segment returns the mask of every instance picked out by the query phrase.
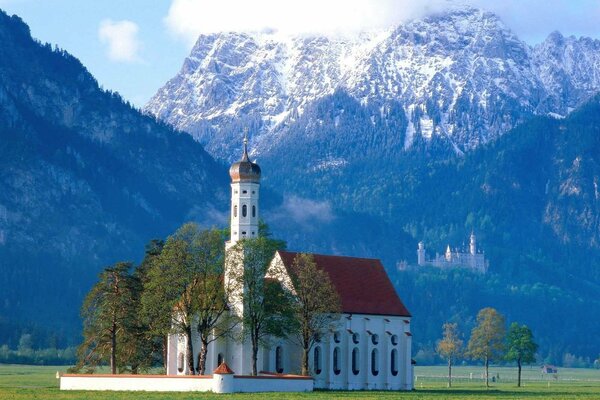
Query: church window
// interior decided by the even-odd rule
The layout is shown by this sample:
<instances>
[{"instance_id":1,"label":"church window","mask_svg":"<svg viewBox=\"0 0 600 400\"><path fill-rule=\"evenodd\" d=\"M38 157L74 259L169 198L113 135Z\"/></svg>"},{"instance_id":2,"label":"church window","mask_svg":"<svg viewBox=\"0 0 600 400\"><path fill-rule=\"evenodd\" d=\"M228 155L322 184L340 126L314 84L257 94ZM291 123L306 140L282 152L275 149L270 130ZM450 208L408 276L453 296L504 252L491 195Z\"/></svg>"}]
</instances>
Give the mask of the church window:
<instances>
[{"instance_id":1,"label":"church window","mask_svg":"<svg viewBox=\"0 0 600 400\"><path fill-rule=\"evenodd\" d=\"M354 333L352 336L352 339L355 344L358 344L360 338L358 333Z\"/></svg>"},{"instance_id":2,"label":"church window","mask_svg":"<svg viewBox=\"0 0 600 400\"><path fill-rule=\"evenodd\" d=\"M243 190L242 192L243 194L247 194L247 190Z\"/></svg>"},{"instance_id":3,"label":"church window","mask_svg":"<svg viewBox=\"0 0 600 400\"><path fill-rule=\"evenodd\" d=\"M335 347L333 353L333 371L335 375L339 375L341 371L340 364L340 349L339 347Z\"/></svg>"},{"instance_id":4,"label":"church window","mask_svg":"<svg viewBox=\"0 0 600 400\"><path fill-rule=\"evenodd\" d=\"M377 376L379 372L379 368L378 351L377 349L373 349L371 353L371 372L373 376Z\"/></svg>"},{"instance_id":5,"label":"church window","mask_svg":"<svg viewBox=\"0 0 600 400\"><path fill-rule=\"evenodd\" d=\"M373 334L371 337L371 338L373 345L377 345L379 342L379 338L377 334Z\"/></svg>"},{"instance_id":6,"label":"church window","mask_svg":"<svg viewBox=\"0 0 600 400\"><path fill-rule=\"evenodd\" d=\"M359 356L359 352L358 348L354 348L352 352L352 371L354 375L358 375L360 371L359 366L359 361L360 363Z\"/></svg>"},{"instance_id":7,"label":"church window","mask_svg":"<svg viewBox=\"0 0 600 400\"><path fill-rule=\"evenodd\" d=\"M244 235L246 235L246 231L242 231L242 235L246 236Z\"/></svg>"},{"instance_id":8,"label":"church window","mask_svg":"<svg viewBox=\"0 0 600 400\"><path fill-rule=\"evenodd\" d=\"M184 368L184 355L181 351L178 355L177 362L177 367L179 373L183 372Z\"/></svg>"},{"instance_id":9,"label":"church window","mask_svg":"<svg viewBox=\"0 0 600 400\"><path fill-rule=\"evenodd\" d=\"M234 218L237 218L238 211L238 207L236 204L234 207L233 215L234 213Z\"/></svg>"},{"instance_id":10,"label":"church window","mask_svg":"<svg viewBox=\"0 0 600 400\"><path fill-rule=\"evenodd\" d=\"M242 205L242 217L246 217L247 215L247 205L243 204L245 205Z\"/></svg>"},{"instance_id":11,"label":"church window","mask_svg":"<svg viewBox=\"0 0 600 400\"><path fill-rule=\"evenodd\" d=\"M256 207L254 204L252 207L252 217L256 217Z\"/></svg>"},{"instance_id":12,"label":"church window","mask_svg":"<svg viewBox=\"0 0 600 400\"><path fill-rule=\"evenodd\" d=\"M335 332L333 336L333 337L335 343L340 343L340 334L339 332Z\"/></svg>"},{"instance_id":13,"label":"church window","mask_svg":"<svg viewBox=\"0 0 600 400\"><path fill-rule=\"evenodd\" d=\"M255 194L255 191L253 189L252 194Z\"/></svg>"},{"instance_id":14,"label":"church window","mask_svg":"<svg viewBox=\"0 0 600 400\"><path fill-rule=\"evenodd\" d=\"M275 355L275 368L277 373L282 373L283 371L283 351L281 346L277 346L276 348Z\"/></svg>"},{"instance_id":15,"label":"church window","mask_svg":"<svg viewBox=\"0 0 600 400\"><path fill-rule=\"evenodd\" d=\"M320 346L318 346L314 348L313 357L313 367L315 374L319 375L321 372L321 350Z\"/></svg>"},{"instance_id":16,"label":"church window","mask_svg":"<svg viewBox=\"0 0 600 400\"><path fill-rule=\"evenodd\" d=\"M397 357L398 359L397 353L398 355L397 349L393 349L391 353L390 361L391 363L391 373L394 377L395 376L398 374L398 362Z\"/></svg>"},{"instance_id":17,"label":"church window","mask_svg":"<svg viewBox=\"0 0 600 400\"><path fill-rule=\"evenodd\" d=\"M398 344L398 336L396 335L392 335L391 338L391 342L393 346L394 344L394 346Z\"/></svg>"},{"instance_id":18,"label":"church window","mask_svg":"<svg viewBox=\"0 0 600 400\"><path fill-rule=\"evenodd\" d=\"M219 366L223 363L224 359L222 352L221 354L220 352L217 356L217 366Z\"/></svg>"}]
</instances>

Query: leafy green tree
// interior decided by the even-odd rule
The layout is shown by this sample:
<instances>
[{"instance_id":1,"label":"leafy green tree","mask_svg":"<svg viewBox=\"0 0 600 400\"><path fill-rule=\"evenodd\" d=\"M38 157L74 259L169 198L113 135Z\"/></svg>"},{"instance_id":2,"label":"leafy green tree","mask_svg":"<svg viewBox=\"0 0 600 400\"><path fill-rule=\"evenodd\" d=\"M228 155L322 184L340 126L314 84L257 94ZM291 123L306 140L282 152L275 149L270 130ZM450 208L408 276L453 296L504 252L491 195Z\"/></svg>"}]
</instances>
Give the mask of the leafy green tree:
<instances>
[{"instance_id":1,"label":"leafy green tree","mask_svg":"<svg viewBox=\"0 0 600 400\"><path fill-rule=\"evenodd\" d=\"M108 361L112 374L117 373L117 369L123 369L127 363L127 350L126 342L132 340L130 336L136 323L135 294L131 275L129 274L132 264L128 262L120 262L102 271L98 284L93 286L83 302L81 314L83 318L84 328L83 334L84 340L78 350L79 366L84 366L92 370L101 363Z\"/></svg>"},{"instance_id":2,"label":"leafy green tree","mask_svg":"<svg viewBox=\"0 0 600 400\"><path fill-rule=\"evenodd\" d=\"M445 323L443 326L443 337L437 344L437 353L443 358L447 360L448 366L448 387L451 387L452 383L452 366L454 361L462 355L463 351L463 342L460 338L458 331L457 324L455 323Z\"/></svg>"},{"instance_id":3,"label":"leafy green tree","mask_svg":"<svg viewBox=\"0 0 600 400\"><path fill-rule=\"evenodd\" d=\"M521 378L522 364L529 364L536 361L535 353L536 353L538 346L533 339L533 335L530 329L525 325L520 326L518 323L514 322L510 325L507 337L507 352L505 358L510 361L516 361L518 366L518 387L521 387Z\"/></svg>"},{"instance_id":4,"label":"leafy green tree","mask_svg":"<svg viewBox=\"0 0 600 400\"><path fill-rule=\"evenodd\" d=\"M250 339L252 350L252 375L257 375L257 357L259 345L268 345L268 339L274 337L286 337L294 327L295 323L292 310L292 301L290 293L282 288L280 283L275 279L266 278L268 272L273 276L279 276L279 271L269 271L270 264L280 243L265 237L259 237L255 239L246 239L238 241L230 250L228 257L227 273L226 280L231 289L231 296L232 308L236 310L243 326L241 340Z\"/></svg>"},{"instance_id":5,"label":"leafy green tree","mask_svg":"<svg viewBox=\"0 0 600 400\"><path fill-rule=\"evenodd\" d=\"M503 355L504 347L505 324L504 318L498 311L493 308L485 308L480 310L477 316L477 324L472 330L470 339L468 345L467 353L471 358L483 361L485 366L485 373L486 387L489 387L489 365L490 361L497 360Z\"/></svg>"},{"instance_id":6,"label":"leafy green tree","mask_svg":"<svg viewBox=\"0 0 600 400\"><path fill-rule=\"evenodd\" d=\"M237 321L229 317L227 311L229 307L228 300L229 288L223 278L225 261L224 240L223 231L214 229L206 231L202 231L195 237L192 248L193 256L196 267L196 273L194 277L194 284L197 293L194 306L197 320L196 327L200 340L201 346L199 354L198 370L200 375L205 375L206 357L209 343L230 334Z\"/></svg>"},{"instance_id":7,"label":"leafy green tree","mask_svg":"<svg viewBox=\"0 0 600 400\"><path fill-rule=\"evenodd\" d=\"M316 341L327 333L333 322L338 320L341 309L340 298L327 273L318 268L312 255L303 253L297 255L293 262L290 275L293 285L294 294L292 302L294 317L297 323L293 336L302 348L301 370L303 375L309 375L309 354Z\"/></svg>"},{"instance_id":8,"label":"leafy green tree","mask_svg":"<svg viewBox=\"0 0 600 400\"><path fill-rule=\"evenodd\" d=\"M186 339L186 361L188 374L193 374L194 369L192 336L194 308L194 297L197 293L194 284L194 276L196 272L190 250L194 236L199 229L192 223L184 225L168 238L160 254L153 262L148 272L142 296L142 306L144 315L153 317L155 333L162 335L173 333L185 335Z\"/></svg>"}]
</instances>

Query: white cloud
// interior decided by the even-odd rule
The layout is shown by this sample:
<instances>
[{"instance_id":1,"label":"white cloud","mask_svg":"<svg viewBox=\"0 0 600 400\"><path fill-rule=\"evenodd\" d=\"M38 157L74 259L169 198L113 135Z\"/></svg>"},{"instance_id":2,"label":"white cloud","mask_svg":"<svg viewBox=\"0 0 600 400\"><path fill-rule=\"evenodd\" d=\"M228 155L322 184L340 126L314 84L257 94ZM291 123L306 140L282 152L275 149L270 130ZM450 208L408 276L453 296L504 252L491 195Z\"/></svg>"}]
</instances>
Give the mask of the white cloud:
<instances>
[{"instance_id":1,"label":"white cloud","mask_svg":"<svg viewBox=\"0 0 600 400\"><path fill-rule=\"evenodd\" d=\"M139 29L137 24L131 21L126 20L118 21L114 21L107 19L101 22L98 31L98 36L100 41L107 46L107 54L110 60L121 62L136 62L141 61L139 54L141 47L141 43L138 37L138 33Z\"/></svg>"},{"instance_id":2,"label":"white cloud","mask_svg":"<svg viewBox=\"0 0 600 400\"><path fill-rule=\"evenodd\" d=\"M334 220L335 216L331 204L327 201L317 201L292 195L285 197L283 203L275 209L268 212L268 220L276 223L282 221L292 222L305 228L316 228L319 224L328 223Z\"/></svg>"},{"instance_id":3,"label":"white cloud","mask_svg":"<svg viewBox=\"0 0 600 400\"><path fill-rule=\"evenodd\" d=\"M367 29L388 27L410 19L422 17L445 8L467 4L497 13L507 25L526 41L535 42L549 34L553 29L559 29L565 34L581 34L598 37L600 30L597 20L600 16L600 7L597 0L527 0L334 0L218 0L173 0L164 21L169 31L193 45L199 34L227 31L254 31L273 30L289 34L313 33L340 34L351 33Z\"/></svg>"},{"instance_id":4,"label":"white cloud","mask_svg":"<svg viewBox=\"0 0 600 400\"><path fill-rule=\"evenodd\" d=\"M208 0L173 0L165 20L166 25L170 31L192 43L196 40L199 34L226 31L255 31L272 30L289 34L314 33L350 33L367 29L386 27L404 20L417 17L447 4L448 0L351 0L313 0L293 1L271 0L222 0L218 1Z\"/></svg>"}]
</instances>

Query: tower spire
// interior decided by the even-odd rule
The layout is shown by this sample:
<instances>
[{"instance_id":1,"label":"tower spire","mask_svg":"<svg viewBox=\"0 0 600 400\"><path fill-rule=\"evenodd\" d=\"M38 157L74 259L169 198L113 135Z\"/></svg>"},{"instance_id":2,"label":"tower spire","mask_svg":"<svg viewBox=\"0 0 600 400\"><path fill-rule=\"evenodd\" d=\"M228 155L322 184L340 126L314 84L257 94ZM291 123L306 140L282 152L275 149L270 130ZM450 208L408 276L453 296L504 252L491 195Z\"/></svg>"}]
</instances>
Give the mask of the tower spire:
<instances>
[{"instance_id":1,"label":"tower spire","mask_svg":"<svg viewBox=\"0 0 600 400\"><path fill-rule=\"evenodd\" d=\"M247 152L248 136L248 129L246 126L244 129L243 149L243 153L241 161L249 161L248 150Z\"/></svg>"}]
</instances>

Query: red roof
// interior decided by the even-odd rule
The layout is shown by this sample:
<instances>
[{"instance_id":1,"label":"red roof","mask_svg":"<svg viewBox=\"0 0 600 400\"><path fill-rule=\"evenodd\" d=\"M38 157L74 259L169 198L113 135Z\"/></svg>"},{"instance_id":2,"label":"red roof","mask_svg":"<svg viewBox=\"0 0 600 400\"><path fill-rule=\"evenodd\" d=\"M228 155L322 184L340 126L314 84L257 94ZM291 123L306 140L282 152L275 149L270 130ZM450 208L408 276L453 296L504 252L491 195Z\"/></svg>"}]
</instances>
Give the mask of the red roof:
<instances>
[{"instance_id":1,"label":"red roof","mask_svg":"<svg viewBox=\"0 0 600 400\"><path fill-rule=\"evenodd\" d=\"M386 273L384 268L379 259L356 258L352 257L312 254L318 267L327 272L340 297L342 312L347 313L401 316L412 316L400 299ZM278 251L284 265L289 272L297 252Z\"/></svg>"},{"instance_id":2,"label":"red roof","mask_svg":"<svg viewBox=\"0 0 600 400\"><path fill-rule=\"evenodd\" d=\"M234 374L234 373L226 363L226 362L223 361L213 372L213 374L223 374L221 375L228 374Z\"/></svg>"}]
</instances>

